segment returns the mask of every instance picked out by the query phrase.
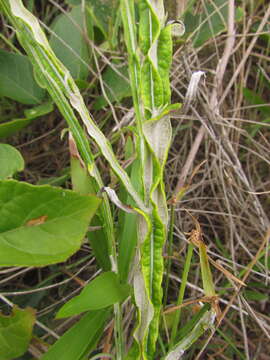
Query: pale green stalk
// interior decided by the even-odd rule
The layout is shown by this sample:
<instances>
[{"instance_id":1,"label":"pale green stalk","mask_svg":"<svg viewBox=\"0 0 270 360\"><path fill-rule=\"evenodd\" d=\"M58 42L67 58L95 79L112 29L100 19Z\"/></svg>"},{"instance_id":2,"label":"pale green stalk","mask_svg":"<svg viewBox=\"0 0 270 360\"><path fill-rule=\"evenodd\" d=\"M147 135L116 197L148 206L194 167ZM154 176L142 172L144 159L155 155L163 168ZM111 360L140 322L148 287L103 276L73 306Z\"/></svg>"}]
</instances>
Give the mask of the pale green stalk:
<instances>
[{"instance_id":1,"label":"pale green stalk","mask_svg":"<svg viewBox=\"0 0 270 360\"><path fill-rule=\"evenodd\" d=\"M191 261L193 253L194 245L190 243L188 246L188 250L185 262L182 278L181 284L177 301L176 306L180 306L183 302L185 290L186 288L188 275L191 263ZM173 323L171 336L170 343L170 348L174 345L180 320L181 312L181 308L179 307L180 308L175 311L175 315Z\"/></svg>"},{"instance_id":2,"label":"pale green stalk","mask_svg":"<svg viewBox=\"0 0 270 360\"><path fill-rule=\"evenodd\" d=\"M137 32L134 15L134 2L130 0L121 0L122 14L126 44L129 56L129 70L135 110L137 119L137 129L139 137L137 147L141 164L145 206L151 209L150 217L142 219L138 223L139 245L135 261L136 265L134 283L135 300L138 310L138 318L137 327L134 335L138 346L137 354L140 359L153 359L155 350L155 344L158 336L160 312L162 301L162 285L163 265L162 248L166 239L168 218L166 199L163 180L163 173L171 138L171 128L168 111L163 112L170 104L170 95L169 72L172 55L172 44L170 30L170 26L166 26L163 0L154 1L138 0L139 12L139 30ZM139 42L136 41L139 35Z\"/></svg>"},{"instance_id":3,"label":"pale green stalk","mask_svg":"<svg viewBox=\"0 0 270 360\"><path fill-rule=\"evenodd\" d=\"M175 206L173 203L170 208L170 225L168 237L168 247L167 254L166 269L165 286L164 293L163 306L165 307L167 303L168 294L169 284L169 276L171 267L172 259L171 261L172 256L173 238L173 232L175 217Z\"/></svg>"}]
</instances>

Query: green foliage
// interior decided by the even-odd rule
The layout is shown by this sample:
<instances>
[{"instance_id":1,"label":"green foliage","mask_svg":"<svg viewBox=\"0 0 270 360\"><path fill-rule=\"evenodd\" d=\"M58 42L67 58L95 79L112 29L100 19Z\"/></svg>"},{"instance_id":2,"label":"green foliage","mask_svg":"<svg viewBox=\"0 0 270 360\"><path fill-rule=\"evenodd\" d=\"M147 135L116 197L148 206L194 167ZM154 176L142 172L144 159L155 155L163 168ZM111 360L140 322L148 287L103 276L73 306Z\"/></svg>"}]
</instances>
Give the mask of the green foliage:
<instances>
[{"instance_id":1,"label":"green foliage","mask_svg":"<svg viewBox=\"0 0 270 360\"><path fill-rule=\"evenodd\" d=\"M137 1L121 0L121 11L115 11L118 7L118 1L112 3L101 0L85 1L86 8L82 14L81 1L68 0L71 10L58 16L52 26L54 32L49 43L36 18L25 9L21 0L0 0L0 4L17 32L19 41L33 63L38 83L48 92L67 122L73 145L71 150L71 176L73 191L44 186L37 186L11 181L0 182L0 265L42 266L64 261L79 248L86 232L98 263L105 271L85 286L81 293L66 303L57 314L57 319L90 311L49 349L43 360L64 359L84 359L95 346L114 307L115 339L116 358L123 359L124 355L120 304L132 293L137 316L133 331L134 340L127 358L134 360L150 360L157 357L156 346L160 325L160 315L162 310L163 250L167 236L168 220L167 198L165 193L164 170L172 137L170 112L180 108L179 104L171 104L170 71L172 60L172 24L167 22L162 0L141 0ZM135 145L129 152L128 158L136 155L136 159L127 171L120 164L109 141L92 118L71 73L85 89L91 63L91 56L85 36L94 41L93 27L97 27L104 37L103 47L112 49L115 44L121 15L124 29L124 37L128 53L128 76L126 67L113 63L120 74L108 66L103 73L103 82L110 102L119 101L132 94L136 118ZM175 359L175 354L181 356L214 322L215 312L206 306L192 318L179 335L177 322L174 322L175 335L168 348L167 360ZM121 200L130 206L132 214L113 213L106 194L102 195L103 201L94 196L104 185L90 146L88 136L95 142L100 154L107 162L121 186ZM204 9L201 30L193 45L198 46L203 44L212 36L225 30L227 11L224 0L218 0ZM211 272L205 247L200 250L200 256L204 289L207 296L215 295ZM28 110L18 127L43 113L44 108ZM179 303L182 303L192 255L191 251L185 275ZM102 97L95 102L95 108L99 109L107 104L106 98ZM88 231L89 222L94 216L91 226L98 227L93 231ZM115 218L119 219L118 233L115 227ZM133 284L133 289L126 283L129 279ZM194 23L202 20L196 17Z\"/></svg>"},{"instance_id":2,"label":"green foliage","mask_svg":"<svg viewBox=\"0 0 270 360\"><path fill-rule=\"evenodd\" d=\"M113 6L113 2L114 1L110 2L99 0L87 0L86 3L87 9L90 13L96 26L100 29L106 40L109 36L110 24L112 17L112 11L114 10Z\"/></svg>"},{"instance_id":3,"label":"green foliage","mask_svg":"<svg viewBox=\"0 0 270 360\"><path fill-rule=\"evenodd\" d=\"M206 2L200 14L194 14L192 9L186 12L184 19L186 30L186 34L189 34L196 30L196 36L193 37L193 43L194 47L198 47L203 45L210 39L218 35L223 32L227 30L228 6L228 0L215 0L211 2ZM235 21L238 22L241 20L244 14L242 7L237 7L235 14Z\"/></svg>"},{"instance_id":4,"label":"green foliage","mask_svg":"<svg viewBox=\"0 0 270 360\"><path fill-rule=\"evenodd\" d=\"M111 264L109 256L111 252L110 247L113 245L109 243L110 239L106 233L106 227L104 230L104 223L102 220L102 209L100 209L95 216L92 221L92 226L96 227L96 231L89 231L87 234L88 239L97 261L103 270L106 271L110 270ZM86 195L95 193L95 188L93 182L85 165L80 157L75 144L71 138L70 141L70 148L72 148L71 152L70 165L72 185L73 190L77 192L82 195Z\"/></svg>"},{"instance_id":5,"label":"green foliage","mask_svg":"<svg viewBox=\"0 0 270 360\"><path fill-rule=\"evenodd\" d=\"M119 249L118 247L119 255L118 266L119 274L121 281L127 281L133 258L134 258L135 251L138 238L137 229L137 215L130 213L122 212L119 216ZM140 164L137 158L127 170L131 178L132 183L135 187L138 192L141 186L140 181L138 181L138 175L140 171ZM130 197L126 193L123 188L122 191L121 198L124 203L129 205L134 206L134 203ZM132 156L133 150L133 145L129 139L126 143L126 158Z\"/></svg>"},{"instance_id":6,"label":"green foliage","mask_svg":"<svg viewBox=\"0 0 270 360\"><path fill-rule=\"evenodd\" d=\"M94 196L81 196L69 190L65 190L48 186L34 186L26 183L9 180L11 181L0 181L0 265L3 266L39 266L51 264L64 261L75 252L78 250L85 234L90 220L100 203L100 199Z\"/></svg>"},{"instance_id":7,"label":"green foliage","mask_svg":"<svg viewBox=\"0 0 270 360\"><path fill-rule=\"evenodd\" d=\"M81 6L76 6L68 13L64 13L59 15L51 27L53 32L50 39L50 44L56 55L67 68L75 79L86 79L89 73L90 59L91 59L90 52L90 47L85 40L87 35L84 28L85 21L87 22L89 33L91 36L92 27L91 20L88 15L85 19L85 13L82 12Z\"/></svg>"},{"instance_id":8,"label":"green foliage","mask_svg":"<svg viewBox=\"0 0 270 360\"><path fill-rule=\"evenodd\" d=\"M125 285L120 284L118 277L114 272L105 272L97 277L88 284L87 284L79 295L73 298L64 305L58 312L56 317L59 318L66 317L79 314L86 311L103 309L116 303L121 302L130 294L130 289L129 285L123 284Z\"/></svg>"},{"instance_id":9,"label":"green foliage","mask_svg":"<svg viewBox=\"0 0 270 360\"><path fill-rule=\"evenodd\" d=\"M0 180L4 180L5 179L11 177L17 172L22 171L24 168L24 160L19 151L15 148L10 145L6 144L0 144Z\"/></svg>"},{"instance_id":10,"label":"green foliage","mask_svg":"<svg viewBox=\"0 0 270 360\"><path fill-rule=\"evenodd\" d=\"M87 313L60 338L54 345L49 348L48 352L41 357L41 360L80 360L82 359L93 350L103 331L107 320L109 316L111 311L107 309L92 311Z\"/></svg>"},{"instance_id":11,"label":"green foliage","mask_svg":"<svg viewBox=\"0 0 270 360\"><path fill-rule=\"evenodd\" d=\"M101 42L108 41L113 48L117 42L117 38L118 30L120 25L119 16L117 13L118 1L116 0L111 1L97 0L85 0L85 7L86 11L90 18L94 26L95 40L99 41L101 36ZM66 0L67 3L73 6L81 5L81 0ZM98 32L96 31L98 28Z\"/></svg>"},{"instance_id":12,"label":"green foliage","mask_svg":"<svg viewBox=\"0 0 270 360\"><path fill-rule=\"evenodd\" d=\"M45 95L45 91L38 86L34 78L33 73L33 68L31 63L27 57L16 53L11 53L0 49L0 96L5 96L24 104L38 104L43 100Z\"/></svg>"},{"instance_id":13,"label":"green foliage","mask_svg":"<svg viewBox=\"0 0 270 360\"><path fill-rule=\"evenodd\" d=\"M27 126L32 123L32 121L53 111L54 107L52 101L51 103L50 101L43 104L37 106L30 109L26 109L24 112L25 118L18 119L14 119L3 123L0 123L0 138L5 138L15 134L15 133L19 131Z\"/></svg>"},{"instance_id":14,"label":"green foliage","mask_svg":"<svg viewBox=\"0 0 270 360\"><path fill-rule=\"evenodd\" d=\"M263 123L269 123L270 121L270 106L266 105L266 101L258 94L253 90L247 89L249 88L244 88L243 90L243 94L247 102L251 105L256 105L256 106L255 110L259 112L261 119L262 125L258 124L251 125L249 128L249 132L252 137L254 137L257 133L263 127Z\"/></svg>"},{"instance_id":15,"label":"green foliage","mask_svg":"<svg viewBox=\"0 0 270 360\"><path fill-rule=\"evenodd\" d=\"M266 293L263 293L256 290L245 290L244 295L245 296L247 300L252 301L268 301L269 297ZM266 289L265 290L266 292Z\"/></svg>"},{"instance_id":16,"label":"green foliage","mask_svg":"<svg viewBox=\"0 0 270 360\"><path fill-rule=\"evenodd\" d=\"M79 314L86 311L93 310L97 310L105 308L118 302L122 302L130 293L130 289L129 285L124 285L120 284L118 276L112 271L108 271L98 276L88 284L84 288L80 294L81 295L76 296L66 303L58 312L56 316L58 318L66 317Z\"/></svg>"},{"instance_id":17,"label":"green foliage","mask_svg":"<svg viewBox=\"0 0 270 360\"><path fill-rule=\"evenodd\" d=\"M129 83L128 74L128 70L126 66L122 66L120 67L115 64L114 65L117 71L117 73L113 68L109 67L107 68L102 76L102 79L104 83L104 86L108 100L113 103L114 102L119 102L123 99L127 97L131 97L131 91ZM94 106L95 109L98 110L107 105L107 101L105 97L101 95L95 103Z\"/></svg>"},{"instance_id":18,"label":"green foliage","mask_svg":"<svg viewBox=\"0 0 270 360\"><path fill-rule=\"evenodd\" d=\"M206 329L208 329L213 324L214 316L213 310L210 309L207 303L186 325L182 330L184 331L181 333L186 335L177 342L177 343L165 357L164 360L173 360L181 358L187 349L189 349L191 345L199 339L199 337L203 335Z\"/></svg>"},{"instance_id":19,"label":"green foliage","mask_svg":"<svg viewBox=\"0 0 270 360\"><path fill-rule=\"evenodd\" d=\"M1 360L11 360L20 356L24 354L27 349L32 336L32 332L33 326L35 322L35 313L33 309L27 308L23 310L18 308L19 307L14 307L11 315L7 316L0 314L0 356Z\"/></svg>"}]
</instances>

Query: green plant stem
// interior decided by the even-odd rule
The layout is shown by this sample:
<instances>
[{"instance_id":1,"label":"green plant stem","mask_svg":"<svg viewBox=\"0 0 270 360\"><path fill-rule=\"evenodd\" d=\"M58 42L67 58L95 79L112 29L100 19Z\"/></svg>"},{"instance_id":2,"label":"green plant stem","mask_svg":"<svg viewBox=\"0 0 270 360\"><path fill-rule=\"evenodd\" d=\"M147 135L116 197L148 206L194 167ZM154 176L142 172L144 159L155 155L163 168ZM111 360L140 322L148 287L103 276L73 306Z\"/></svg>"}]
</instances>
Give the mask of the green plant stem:
<instances>
[{"instance_id":1,"label":"green plant stem","mask_svg":"<svg viewBox=\"0 0 270 360\"><path fill-rule=\"evenodd\" d=\"M190 243L188 246L188 250L184 267L181 284L177 301L176 306L182 305L186 286L187 282L188 275L191 263L192 255L193 255L194 245ZM171 336L170 343L170 348L174 345L176 337L181 314L181 308L180 308L176 310L175 315L174 321L173 323Z\"/></svg>"},{"instance_id":2,"label":"green plant stem","mask_svg":"<svg viewBox=\"0 0 270 360\"><path fill-rule=\"evenodd\" d=\"M164 295L163 306L165 307L167 303L168 294L169 282L169 276L171 267L171 263L173 239L173 231L175 219L175 206L173 203L170 208L170 224L168 238L168 249L167 254L168 258L166 264L166 273L165 286Z\"/></svg>"}]
</instances>

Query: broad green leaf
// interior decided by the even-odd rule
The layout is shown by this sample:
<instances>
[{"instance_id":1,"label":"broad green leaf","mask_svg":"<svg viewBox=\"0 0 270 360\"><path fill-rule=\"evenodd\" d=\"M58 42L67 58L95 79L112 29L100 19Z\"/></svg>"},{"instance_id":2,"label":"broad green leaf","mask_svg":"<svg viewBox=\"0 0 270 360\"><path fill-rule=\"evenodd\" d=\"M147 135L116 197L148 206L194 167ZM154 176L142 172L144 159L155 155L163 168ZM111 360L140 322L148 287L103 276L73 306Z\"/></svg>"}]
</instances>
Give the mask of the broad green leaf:
<instances>
[{"instance_id":1,"label":"broad green leaf","mask_svg":"<svg viewBox=\"0 0 270 360\"><path fill-rule=\"evenodd\" d=\"M83 27L84 21L84 16L82 12L81 6L73 8L70 13L66 14L64 13L58 16L52 26L52 30L56 35L52 34L50 41L50 44L56 55L67 68L75 79L84 79L88 76L89 70L88 68L90 61L89 47L86 41Z\"/></svg>"},{"instance_id":2,"label":"broad green leaf","mask_svg":"<svg viewBox=\"0 0 270 360\"><path fill-rule=\"evenodd\" d=\"M8 52L0 49L0 96L5 96L24 104L36 104L40 103L43 99L45 95L45 91L39 87L34 78L32 65L27 57L19 54Z\"/></svg>"},{"instance_id":3,"label":"broad green leaf","mask_svg":"<svg viewBox=\"0 0 270 360\"><path fill-rule=\"evenodd\" d=\"M35 119L39 117L47 114L53 111L54 105L50 102L48 102L37 106L30 109L25 110L24 113L26 117L21 119L16 119L3 123L0 124L0 138L3 138L8 137L12 135L22 129L28 125Z\"/></svg>"},{"instance_id":4,"label":"broad green leaf","mask_svg":"<svg viewBox=\"0 0 270 360\"><path fill-rule=\"evenodd\" d=\"M23 170L24 168L24 160L22 156L18 150L12 146L7 144L0 144L0 180L3 180L7 178L12 177L15 173Z\"/></svg>"},{"instance_id":5,"label":"broad green leaf","mask_svg":"<svg viewBox=\"0 0 270 360\"><path fill-rule=\"evenodd\" d=\"M0 182L0 266L41 266L64 261L75 252L79 249L91 219L100 203L100 199L94 196L82 196L77 194L72 191L51 187L47 185L41 186L36 186L21 182L11 180Z\"/></svg>"},{"instance_id":6,"label":"broad green leaf","mask_svg":"<svg viewBox=\"0 0 270 360\"><path fill-rule=\"evenodd\" d=\"M130 291L129 285L125 284L120 284L118 277L114 272L105 272L98 276L88 284L85 287L79 295L73 298L64 305L59 311L56 316L57 318L61 318L79 314L86 311L102 309L109 306L122 301L129 295Z\"/></svg>"},{"instance_id":7,"label":"broad green leaf","mask_svg":"<svg viewBox=\"0 0 270 360\"><path fill-rule=\"evenodd\" d=\"M17 308L19 307L14 307L11 315L7 316L0 314L0 360L12 360L22 355L27 351L28 345L31 339L32 335L32 329L35 321L35 317L34 310L30 308L22 309Z\"/></svg>"},{"instance_id":8,"label":"broad green leaf","mask_svg":"<svg viewBox=\"0 0 270 360\"><path fill-rule=\"evenodd\" d=\"M110 67L107 68L102 76L102 79L104 83L104 87L108 98L111 102L118 102L127 97L131 97L132 95L128 77L128 69L126 66L116 67L116 68L119 73L116 72ZM94 106L95 109L98 110L107 105L107 101L105 97L101 95L95 103Z\"/></svg>"},{"instance_id":9,"label":"broad green leaf","mask_svg":"<svg viewBox=\"0 0 270 360\"><path fill-rule=\"evenodd\" d=\"M46 354L41 357L41 360L81 360L83 356L93 350L103 331L105 323L108 318L110 314L110 309L101 309L103 310L91 311L86 314L71 328L53 345L51 347Z\"/></svg>"}]
</instances>

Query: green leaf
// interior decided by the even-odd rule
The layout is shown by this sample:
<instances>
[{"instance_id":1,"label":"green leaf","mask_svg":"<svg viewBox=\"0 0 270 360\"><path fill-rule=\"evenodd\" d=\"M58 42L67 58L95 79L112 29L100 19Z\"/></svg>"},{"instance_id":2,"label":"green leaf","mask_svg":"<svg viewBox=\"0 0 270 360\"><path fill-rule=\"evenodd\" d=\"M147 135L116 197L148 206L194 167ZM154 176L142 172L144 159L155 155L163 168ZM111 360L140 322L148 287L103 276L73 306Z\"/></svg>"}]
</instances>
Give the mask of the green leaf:
<instances>
[{"instance_id":1,"label":"green leaf","mask_svg":"<svg viewBox=\"0 0 270 360\"><path fill-rule=\"evenodd\" d=\"M109 271L111 268L110 254L108 250L108 245L106 236L106 232L104 228L104 226L102 226L101 220L97 214L93 220L91 224L93 226L100 227L101 228L94 231L88 231L87 235L89 242L91 248L98 264L104 271Z\"/></svg>"},{"instance_id":2,"label":"green leaf","mask_svg":"<svg viewBox=\"0 0 270 360\"><path fill-rule=\"evenodd\" d=\"M85 315L70 329L50 348L46 354L41 357L41 360L80 360L87 353L93 350L104 329L105 323L108 318L110 314L110 309L103 309L93 312L94 311L89 312Z\"/></svg>"},{"instance_id":3,"label":"green leaf","mask_svg":"<svg viewBox=\"0 0 270 360\"><path fill-rule=\"evenodd\" d=\"M12 135L22 129L28 125L34 120L41 116L43 116L53 111L54 106L51 102L47 102L45 103L37 106L30 109L25 110L24 113L26 117L21 119L16 119L3 123L0 124L0 138L4 138Z\"/></svg>"},{"instance_id":4,"label":"green leaf","mask_svg":"<svg viewBox=\"0 0 270 360\"><path fill-rule=\"evenodd\" d=\"M37 20L32 14L25 9L21 0L9 0L9 2L4 2L0 0L2 7L14 26L16 27L19 40L26 51L31 58L35 68L35 73L38 74L40 84L47 89L50 94L68 123L70 131L73 135L82 158L93 171L93 176L99 185L103 182L93 162L93 158L87 138L79 123L75 113L79 113L80 117L86 128L89 135L97 144L106 160L108 161L112 169L123 183L129 193L136 202L139 208L146 211L145 205L134 189L126 173L117 160L110 143L91 117L88 110L78 89L68 70L64 66L56 57L48 43L46 37ZM107 210L107 220L110 211L108 202L105 199ZM16 14L14 17L13 12Z\"/></svg>"},{"instance_id":5,"label":"green leaf","mask_svg":"<svg viewBox=\"0 0 270 360\"><path fill-rule=\"evenodd\" d=\"M50 41L50 44L56 55L63 64L67 67L71 74L76 79L85 79L88 75L89 71L88 67L90 60L89 48L85 39L83 26L84 22L84 15L80 6L73 8L69 14L62 14L58 16L52 26L52 30L56 35L52 34Z\"/></svg>"},{"instance_id":6,"label":"green leaf","mask_svg":"<svg viewBox=\"0 0 270 360\"><path fill-rule=\"evenodd\" d=\"M32 121L32 119L23 118L21 119L16 119L3 123L0 124L0 138L4 138L8 137L12 135L29 125Z\"/></svg>"},{"instance_id":7,"label":"green leaf","mask_svg":"<svg viewBox=\"0 0 270 360\"><path fill-rule=\"evenodd\" d=\"M109 2L102 0L88 0L86 1L87 7L87 9L90 13L93 19L96 26L100 29L106 39L109 35L109 28L110 20L112 16L113 8L113 2Z\"/></svg>"},{"instance_id":8,"label":"green leaf","mask_svg":"<svg viewBox=\"0 0 270 360\"><path fill-rule=\"evenodd\" d=\"M109 34L109 25L112 21L112 14L114 10L114 3L118 3L116 2L110 2L102 0L86 0L86 8L91 17L92 18L95 25L101 32L105 38L106 39L112 34ZM73 6L80 5L81 5L81 0L66 0L66 2ZM117 25L114 21L113 25L115 26Z\"/></svg>"},{"instance_id":9,"label":"green leaf","mask_svg":"<svg viewBox=\"0 0 270 360\"><path fill-rule=\"evenodd\" d=\"M68 302L61 308L57 314L56 318L61 318L79 314L86 311L91 310L95 310L102 309L109 306L122 301L129 295L130 289L129 285L125 284L126 285L120 284L118 277L114 272L105 272L98 276L88 284L85 287L80 294L72 299Z\"/></svg>"},{"instance_id":10,"label":"green leaf","mask_svg":"<svg viewBox=\"0 0 270 360\"><path fill-rule=\"evenodd\" d=\"M131 89L129 83L128 69L125 65L121 67L117 67L118 73L114 71L111 67L107 67L107 68L102 76L102 79L104 83L104 87L108 98L111 102L118 102L127 97L131 97L132 93L131 94ZM108 105L107 101L104 96L100 96L94 105L94 109L98 110L107 105ZM118 74L122 74L122 76Z\"/></svg>"},{"instance_id":11,"label":"green leaf","mask_svg":"<svg viewBox=\"0 0 270 360\"><path fill-rule=\"evenodd\" d=\"M266 106L267 102L258 94L253 90L251 90L247 88L243 88L243 94L245 98L250 105L257 105L255 110L259 110L265 117L270 117L270 105Z\"/></svg>"},{"instance_id":12,"label":"green leaf","mask_svg":"<svg viewBox=\"0 0 270 360\"><path fill-rule=\"evenodd\" d=\"M179 341L183 339L190 334L192 330L194 327L205 313L211 309L211 305L209 303L205 303L200 309L185 325L181 327L177 335Z\"/></svg>"},{"instance_id":13,"label":"green leaf","mask_svg":"<svg viewBox=\"0 0 270 360\"><path fill-rule=\"evenodd\" d=\"M6 144L0 144L0 180L3 180L9 177L12 177L15 173L23 170L24 168L24 160L20 153L17 149L10 145Z\"/></svg>"},{"instance_id":14,"label":"green leaf","mask_svg":"<svg viewBox=\"0 0 270 360\"><path fill-rule=\"evenodd\" d=\"M101 206L92 220L91 226L96 226L100 228L94 231L89 231L87 235L90 245L94 253L95 258L104 271L107 271L111 269L111 265L109 255L109 246L107 241L105 227L105 223L102 219L102 206ZM82 195L86 195L88 194L95 193L94 179L90 177L90 175L85 166L79 154L75 143L73 139L69 139L70 153L70 165L72 185L73 190L77 192Z\"/></svg>"},{"instance_id":15,"label":"green leaf","mask_svg":"<svg viewBox=\"0 0 270 360\"><path fill-rule=\"evenodd\" d=\"M254 91L247 88L243 88L243 94L248 103L252 105L256 105L256 107L254 110L260 111L261 119L256 119L258 120L256 121L261 120L261 125L259 124L255 124L248 126L248 131L252 138L253 137L254 137L261 128L264 127L264 123L269 123L270 121L270 106L266 106L266 101L258 94Z\"/></svg>"},{"instance_id":16,"label":"green leaf","mask_svg":"<svg viewBox=\"0 0 270 360\"><path fill-rule=\"evenodd\" d=\"M205 245L202 241L200 241L199 248L200 264L203 287L205 295L210 297L216 295L215 292L215 284L214 286L213 278L209 262L207 253L207 249Z\"/></svg>"},{"instance_id":17,"label":"green leaf","mask_svg":"<svg viewBox=\"0 0 270 360\"><path fill-rule=\"evenodd\" d=\"M81 4L81 0L66 0L66 3L71 4L69 5L77 6Z\"/></svg>"},{"instance_id":18,"label":"green leaf","mask_svg":"<svg viewBox=\"0 0 270 360\"><path fill-rule=\"evenodd\" d=\"M101 200L94 196L82 196L77 194L72 191L51 187L47 185L41 186L34 186L26 183L11 180L0 182L0 266L41 266L64 261L75 252L79 249L88 227L90 220L94 214Z\"/></svg>"},{"instance_id":19,"label":"green leaf","mask_svg":"<svg viewBox=\"0 0 270 360\"><path fill-rule=\"evenodd\" d=\"M28 345L31 339L32 335L32 329L35 321L35 317L34 310L30 308L20 309L14 306L12 315L8 316L0 315L0 356L1 360L11 360L18 357L22 355L27 351Z\"/></svg>"},{"instance_id":20,"label":"green leaf","mask_svg":"<svg viewBox=\"0 0 270 360\"><path fill-rule=\"evenodd\" d=\"M119 274L121 281L127 281L130 269L134 256L136 248L137 240L137 223L138 215L130 213L122 212L118 216L119 233L118 240L119 238L118 253L118 268ZM141 183L138 179L140 178L140 164L137 158L131 165L130 175L132 183L136 188L137 191L140 192ZM125 189L122 188L123 198L123 202L128 205L134 206L134 203L130 197L126 193ZM128 152L129 143L127 140L126 147L126 152ZM130 157L134 155L132 150ZM124 158L128 161L128 155Z\"/></svg>"},{"instance_id":21,"label":"green leaf","mask_svg":"<svg viewBox=\"0 0 270 360\"><path fill-rule=\"evenodd\" d=\"M174 360L182 358L182 357L186 350L190 348L191 345L199 339L206 331L207 329L212 328L215 317L213 312L211 309L206 311L207 307L208 306L204 306L199 312L196 317L195 325L193 328L195 317L189 322L185 328L185 330L188 330L184 338L181 339L170 351L165 357L164 360Z\"/></svg>"},{"instance_id":22,"label":"green leaf","mask_svg":"<svg viewBox=\"0 0 270 360\"><path fill-rule=\"evenodd\" d=\"M48 102L42 104L35 107L33 107L30 109L26 109L24 112L25 117L28 119L35 119L41 116L42 116L46 115L54 110L54 106L52 101L48 101Z\"/></svg>"},{"instance_id":23,"label":"green leaf","mask_svg":"<svg viewBox=\"0 0 270 360\"><path fill-rule=\"evenodd\" d=\"M205 5L203 13L199 15L195 15L191 12L187 12L184 22L186 26L186 33L189 33L197 29L197 33L193 40L193 45L196 47L203 45L206 41L218 35L223 32L227 30L228 8L228 4L227 0L214 0L214 1ZM235 21L238 22L242 19L243 15L243 8L237 7L235 11Z\"/></svg>"},{"instance_id":24,"label":"green leaf","mask_svg":"<svg viewBox=\"0 0 270 360\"><path fill-rule=\"evenodd\" d=\"M41 89L37 84L34 78L33 73L33 69L31 64L27 57L19 54L7 52L3 50L0 50L0 96L5 96L24 104L37 104L41 102L45 95L45 90Z\"/></svg>"},{"instance_id":25,"label":"green leaf","mask_svg":"<svg viewBox=\"0 0 270 360\"><path fill-rule=\"evenodd\" d=\"M269 297L267 294L264 294L260 292L253 290L245 290L244 295L245 296L247 300L252 301L267 301Z\"/></svg>"}]
</instances>

